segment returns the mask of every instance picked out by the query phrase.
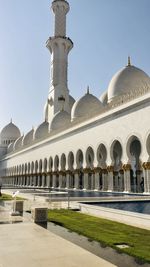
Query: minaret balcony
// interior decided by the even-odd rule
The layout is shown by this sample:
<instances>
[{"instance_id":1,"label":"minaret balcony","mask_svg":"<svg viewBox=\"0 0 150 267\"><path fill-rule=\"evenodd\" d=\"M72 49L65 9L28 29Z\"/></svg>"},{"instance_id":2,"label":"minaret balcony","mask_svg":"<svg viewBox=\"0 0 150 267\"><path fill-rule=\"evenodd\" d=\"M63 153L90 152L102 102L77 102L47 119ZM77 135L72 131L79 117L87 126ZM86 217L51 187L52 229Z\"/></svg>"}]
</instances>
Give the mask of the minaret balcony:
<instances>
[{"instance_id":1,"label":"minaret balcony","mask_svg":"<svg viewBox=\"0 0 150 267\"><path fill-rule=\"evenodd\" d=\"M56 36L58 37L49 37L49 38L46 43L46 46L50 51L52 53L54 49L55 45L64 45L66 48L68 52L73 48L73 44L72 40L68 37L62 37Z\"/></svg>"}]
</instances>

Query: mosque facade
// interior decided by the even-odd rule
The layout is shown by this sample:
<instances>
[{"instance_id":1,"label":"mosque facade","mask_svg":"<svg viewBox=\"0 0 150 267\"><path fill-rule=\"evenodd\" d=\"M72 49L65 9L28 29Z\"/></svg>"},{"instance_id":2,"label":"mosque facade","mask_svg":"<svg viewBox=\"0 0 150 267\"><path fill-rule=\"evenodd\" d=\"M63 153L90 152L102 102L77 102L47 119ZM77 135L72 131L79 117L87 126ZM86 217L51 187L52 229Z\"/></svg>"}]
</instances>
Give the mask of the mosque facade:
<instances>
[{"instance_id":1,"label":"mosque facade","mask_svg":"<svg viewBox=\"0 0 150 267\"><path fill-rule=\"evenodd\" d=\"M128 64L116 73L112 78L107 89L99 99L91 93L89 88L84 96L77 100L72 97L69 92L67 79L68 69L68 55L73 46L72 40L66 36L66 17L69 10L69 3L65 0L54 0L52 3L52 9L55 17L54 28L54 35L47 40L46 45L51 54L51 80L49 92L44 109L44 121L35 129L31 129L26 135L21 135L20 130L12 121L1 130L0 137L0 175L3 185L10 186L15 186L68 189L93 190L124 192L150 193L150 81L150 77L142 70L132 65L128 57Z\"/></svg>"}]
</instances>

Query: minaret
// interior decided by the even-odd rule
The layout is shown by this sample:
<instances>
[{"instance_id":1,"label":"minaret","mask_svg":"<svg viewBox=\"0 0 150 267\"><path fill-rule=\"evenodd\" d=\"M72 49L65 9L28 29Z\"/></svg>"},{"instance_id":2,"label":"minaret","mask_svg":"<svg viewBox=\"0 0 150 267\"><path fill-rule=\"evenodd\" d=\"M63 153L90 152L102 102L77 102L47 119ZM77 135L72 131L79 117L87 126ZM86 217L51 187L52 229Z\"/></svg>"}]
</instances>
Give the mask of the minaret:
<instances>
[{"instance_id":1,"label":"minaret","mask_svg":"<svg viewBox=\"0 0 150 267\"><path fill-rule=\"evenodd\" d=\"M47 42L46 41L46 46L49 50L51 54L51 78L49 94L48 99L48 110L47 108L48 115L46 120L50 121L52 119L53 115L62 110L62 106L65 111L69 112L69 93L67 81L68 55L69 51L73 48L73 43L66 35L66 16L69 10L69 3L65 0L54 0L52 3L52 9L54 13L55 18L54 27L54 36L49 38Z\"/></svg>"}]
</instances>

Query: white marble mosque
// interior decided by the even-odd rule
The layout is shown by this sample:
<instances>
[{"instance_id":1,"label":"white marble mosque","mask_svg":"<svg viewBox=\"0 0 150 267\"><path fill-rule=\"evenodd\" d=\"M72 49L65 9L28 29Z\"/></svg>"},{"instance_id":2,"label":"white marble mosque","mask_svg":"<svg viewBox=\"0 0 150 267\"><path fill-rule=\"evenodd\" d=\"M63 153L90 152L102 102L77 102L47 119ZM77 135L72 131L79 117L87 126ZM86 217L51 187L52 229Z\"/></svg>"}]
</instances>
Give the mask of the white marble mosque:
<instances>
[{"instance_id":1,"label":"white marble mosque","mask_svg":"<svg viewBox=\"0 0 150 267\"><path fill-rule=\"evenodd\" d=\"M128 63L113 76L106 91L102 95L99 99L90 92L90 88L87 88L87 93L77 100L72 97L68 88L67 80L68 60L68 55L73 46L72 40L66 36L66 16L69 11L69 3L65 0L54 0L52 3L52 10L55 16L54 31L54 35L47 40L46 45L51 54L51 80L49 92L44 109L44 121L36 128L21 136L20 130L12 121L1 130L0 137L0 175L3 185L8 186L13 186L51 188L70 189L93 190L125 192L150 193L150 77L142 70L137 67L132 65L129 57Z\"/></svg>"}]
</instances>

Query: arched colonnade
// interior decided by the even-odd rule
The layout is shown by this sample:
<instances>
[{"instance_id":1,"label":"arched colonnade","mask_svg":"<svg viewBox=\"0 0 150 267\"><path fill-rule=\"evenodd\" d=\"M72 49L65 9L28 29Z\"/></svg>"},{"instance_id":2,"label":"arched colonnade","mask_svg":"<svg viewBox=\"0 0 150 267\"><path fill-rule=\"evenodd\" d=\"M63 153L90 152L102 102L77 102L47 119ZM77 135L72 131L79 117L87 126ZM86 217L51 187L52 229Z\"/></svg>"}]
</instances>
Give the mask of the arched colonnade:
<instances>
[{"instance_id":1,"label":"arched colonnade","mask_svg":"<svg viewBox=\"0 0 150 267\"><path fill-rule=\"evenodd\" d=\"M122 144L120 140L117 139L112 142L109 149L103 142L99 144L95 151L90 145L84 150L80 148L75 152L71 151L67 154L66 153L58 154L42 159L29 162L9 168L5 170L5 175L3 178L3 184L7 185L24 186L67 189L96 190L108 191L127 192L150 193L150 134L149 134L144 145L140 140L140 138L135 135L129 137L125 145ZM144 150L147 156L143 160Z\"/></svg>"}]
</instances>

